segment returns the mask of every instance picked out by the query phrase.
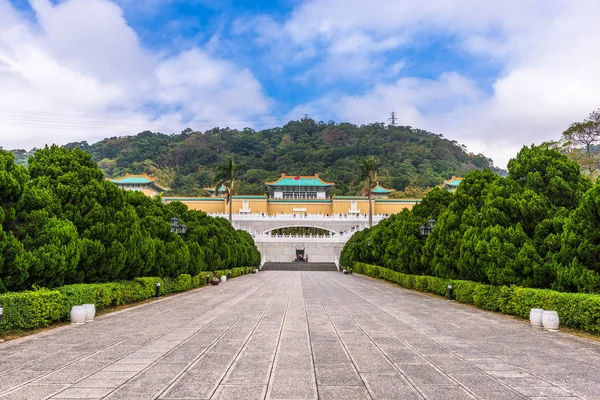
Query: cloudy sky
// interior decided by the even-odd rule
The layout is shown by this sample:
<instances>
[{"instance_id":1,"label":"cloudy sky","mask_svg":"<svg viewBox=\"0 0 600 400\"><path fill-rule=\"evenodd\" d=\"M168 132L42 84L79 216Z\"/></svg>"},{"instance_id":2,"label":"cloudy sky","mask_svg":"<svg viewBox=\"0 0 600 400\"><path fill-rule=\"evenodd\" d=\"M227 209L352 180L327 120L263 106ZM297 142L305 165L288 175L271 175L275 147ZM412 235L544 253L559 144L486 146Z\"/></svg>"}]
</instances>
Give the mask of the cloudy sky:
<instances>
[{"instance_id":1,"label":"cloudy sky","mask_svg":"<svg viewBox=\"0 0 600 400\"><path fill-rule=\"evenodd\" d=\"M426 129L466 145L469 151L485 154L503 168L522 145L557 139L570 123L583 120L591 111L600 108L600 2L596 0L431 0L425 1L363 0L0 0L0 146L10 149L85 140L94 142L108 136L130 135L146 129L176 134L186 127L201 131L217 126L264 128L277 126L306 114L316 120L356 123L386 122L393 110L400 124Z\"/></svg>"}]
</instances>

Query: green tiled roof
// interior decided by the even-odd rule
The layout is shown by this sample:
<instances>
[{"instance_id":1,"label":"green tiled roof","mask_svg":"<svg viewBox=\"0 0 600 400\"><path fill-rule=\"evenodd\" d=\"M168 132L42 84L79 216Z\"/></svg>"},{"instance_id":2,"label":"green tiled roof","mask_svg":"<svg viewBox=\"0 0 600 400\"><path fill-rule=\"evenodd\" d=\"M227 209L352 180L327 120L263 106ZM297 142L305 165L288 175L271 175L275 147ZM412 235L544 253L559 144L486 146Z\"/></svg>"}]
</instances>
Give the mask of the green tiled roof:
<instances>
[{"instance_id":1,"label":"green tiled roof","mask_svg":"<svg viewBox=\"0 0 600 400\"><path fill-rule=\"evenodd\" d=\"M459 186L459 184L463 181L460 179L454 179L454 180L447 182L445 182L446 185L453 186Z\"/></svg>"},{"instance_id":2,"label":"green tiled roof","mask_svg":"<svg viewBox=\"0 0 600 400\"><path fill-rule=\"evenodd\" d=\"M378 184L376 187L371 190L371 193L380 194L388 194L392 192L394 190L384 188Z\"/></svg>"},{"instance_id":3,"label":"green tiled roof","mask_svg":"<svg viewBox=\"0 0 600 400\"><path fill-rule=\"evenodd\" d=\"M163 201L167 202L172 201L209 201L207 202L214 201L221 202L225 201L225 198L219 197L162 197Z\"/></svg>"},{"instance_id":4,"label":"green tiled roof","mask_svg":"<svg viewBox=\"0 0 600 400\"><path fill-rule=\"evenodd\" d=\"M375 199L374 201L377 203L418 203L422 201L421 199Z\"/></svg>"},{"instance_id":5,"label":"green tiled roof","mask_svg":"<svg viewBox=\"0 0 600 400\"><path fill-rule=\"evenodd\" d=\"M170 190L170 189L159 185L152 179L146 175L132 175L128 174L123 177L117 178L106 178L106 180L119 185L125 184L123 185L133 184L137 185L146 184L152 185L159 189L165 190Z\"/></svg>"},{"instance_id":6,"label":"green tiled roof","mask_svg":"<svg viewBox=\"0 0 600 400\"><path fill-rule=\"evenodd\" d=\"M122 184L149 184L153 182L155 181L153 181L141 176L136 176L134 177L114 178L115 179L110 178L106 179L108 180L115 183Z\"/></svg>"},{"instance_id":7,"label":"green tiled roof","mask_svg":"<svg viewBox=\"0 0 600 400\"><path fill-rule=\"evenodd\" d=\"M220 193L224 193L227 192L227 188L223 185L222 185L219 190ZM214 192L216 188L217 187L212 187L210 188L203 188L207 191L210 192Z\"/></svg>"},{"instance_id":8,"label":"green tiled roof","mask_svg":"<svg viewBox=\"0 0 600 400\"><path fill-rule=\"evenodd\" d=\"M234 195L233 198L236 199L265 199L266 197L266 195Z\"/></svg>"},{"instance_id":9,"label":"green tiled roof","mask_svg":"<svg viewBox=\"0 0 600 400\"><path fill-rule=\"evenodd\" d=\"M295 180L295 176L283 176L276 181L272 182L266 182L266 186L292 186L296 187L301 186L314 186L327 187L334 186L334 183L329 182L325 182L317 176L301 176L299 180Z\"/></svg>"}]
</instances>

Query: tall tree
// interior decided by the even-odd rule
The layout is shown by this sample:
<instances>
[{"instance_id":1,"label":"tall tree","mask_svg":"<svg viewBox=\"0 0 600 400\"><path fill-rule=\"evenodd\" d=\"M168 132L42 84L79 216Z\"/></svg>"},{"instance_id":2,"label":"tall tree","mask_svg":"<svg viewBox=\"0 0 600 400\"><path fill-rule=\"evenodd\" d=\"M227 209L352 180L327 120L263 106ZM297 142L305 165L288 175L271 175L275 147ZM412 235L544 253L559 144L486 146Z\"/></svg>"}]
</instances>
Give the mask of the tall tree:
<instances>
[{"instance_id":1,"label":"tall tree","mask_svg":"<svg viewBox=\"0 0 600 400\"><path fill-rule=\"evenodd\" d=\"M582 122L573 123L567 130L563 132L563 147L569 156L580 165L583 170L588 170L591 176L599 168L600 162L600 150L597 145L600 143L600 109L591 113L588 118Z\"/></svg>"},{"instance_id":2,"label":"tall tree","mask_svg":"<svg viewBox=\"0 0 600 400\"><path fill-rule=\"evenodd\" d=\"M241 169L240 165L235 163L231 156L225 163L217 165L214 169L215 175L214 180L216 193L218 194L221 187L223 186L226 188L227 196L226 200L229 205L229 222L232 223L232 199L235 189L235 185L238 173Z\"/></svg>"},{"instance_id":3,"label":"tall tree","mask_svg":"<svg viewBox=\"0 0 600 400\"><path fill-rule=\"evenodd\" d=\"M369 211L369 227L373 226L372 225L372 190L377 181L377 177L381 167L380 159L374 156L367 157L369 158L359 160L358 164L359 172L359 193L368 195Z\"/></svg>"}]
</instances>

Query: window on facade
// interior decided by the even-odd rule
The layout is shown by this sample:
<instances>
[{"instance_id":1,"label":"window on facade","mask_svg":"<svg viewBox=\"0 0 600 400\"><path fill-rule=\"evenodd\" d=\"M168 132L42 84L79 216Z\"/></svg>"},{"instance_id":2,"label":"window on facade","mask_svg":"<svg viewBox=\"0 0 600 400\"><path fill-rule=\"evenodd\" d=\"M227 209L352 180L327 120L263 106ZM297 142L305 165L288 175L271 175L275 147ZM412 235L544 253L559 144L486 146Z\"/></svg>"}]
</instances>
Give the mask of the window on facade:
<instances>
[{"instance_id":1,"label":"window on facade","mask_svg":"<svg viewBox=\"0 0 600 400\"><path fill-rule=\"evenodd\" d=\"M285 192L284 190L283 194L283 198L286 199L316 199L317 197L317 192Z\"/></svg>"}]
</instances>

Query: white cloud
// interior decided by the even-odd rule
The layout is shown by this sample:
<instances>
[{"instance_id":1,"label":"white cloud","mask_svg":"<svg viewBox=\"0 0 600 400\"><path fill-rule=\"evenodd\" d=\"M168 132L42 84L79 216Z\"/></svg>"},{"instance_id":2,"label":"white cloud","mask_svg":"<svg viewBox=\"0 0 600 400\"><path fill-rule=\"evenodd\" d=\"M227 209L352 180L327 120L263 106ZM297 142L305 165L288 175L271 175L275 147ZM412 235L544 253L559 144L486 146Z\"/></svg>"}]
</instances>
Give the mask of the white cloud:
<instances>
[{"instance_id":1,"label":"white cloud","mask_svg":"<svg viewBox=\"0 0 600 400\"><path fill-rule=\"evenodd\" d=\"M359 95L331 93L318 100L297 107L292 116L304 111L313 115L338 116L363 123L386 120L390 111L396 111L400 118L400 123L431 130L466 144L469 150L484 153L502 167L524 145L558 139L562 131L572 122L585 118L589 112L600 107L600 54L597 49L600 38L600 25L596 22L600 11L600 2L593 0L513 0L490 2L475 0L432 0L427 2L380 0L374 3L360 0L308 0L300 4L280 29L290 42L301 48L314 46L318 43L325 48L326 59L322 65L338 60L333 56L343 48L345 58L359 57L364 67L355 71L357 80L370 71L376 78L372 88ZM434 80L404 78L391 83L382 83L377 74L389 66L376 63L381 52L408 44L418 47L421 37L440 35L451 39L456 50L470 56L493 61L501 66L501 73L492 84L491 94L480 91L476 87L486 88L480 83L472 82L451 71ZM389 46L378 46L373 44L388 42Z\"/></svg>"},{"instance_id":2,"label":"white cloud","mask_svg":"<svg viewBox=\"0 0 600 400\"><path fill-rule=\"evenodd\" d=\"M206 129L218 125L243 127L249 124L245 121L265 117L269 112L271 102L251 72L225 60L214 58L201 48L194 48L166 59L143 48L136 33L127 23L119 6L106 0L68 0L54 6L47 0L30 0L36 16L36 23L26 20L5 0L0 0L0 115L0 146L7 148L41 146L46 143L63 143L83 140L94 141L110 136L131 134L147 129L176 132L188 126L198 129Z\"/></svg>"}]
</instances>

